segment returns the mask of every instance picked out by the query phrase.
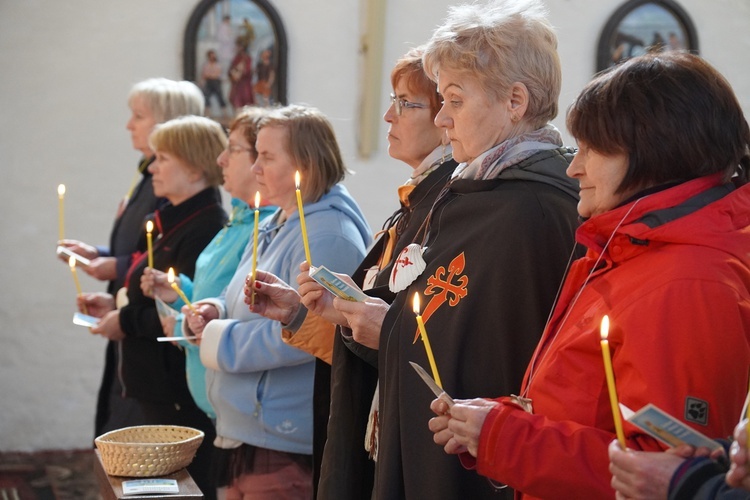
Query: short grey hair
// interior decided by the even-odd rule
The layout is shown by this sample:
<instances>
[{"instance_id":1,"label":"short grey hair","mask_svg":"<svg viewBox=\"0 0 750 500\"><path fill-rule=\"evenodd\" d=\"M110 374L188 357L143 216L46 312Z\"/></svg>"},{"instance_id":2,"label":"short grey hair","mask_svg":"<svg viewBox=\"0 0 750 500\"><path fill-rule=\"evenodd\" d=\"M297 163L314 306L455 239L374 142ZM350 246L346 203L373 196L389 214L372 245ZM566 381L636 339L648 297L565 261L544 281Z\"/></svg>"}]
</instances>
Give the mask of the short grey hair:
<instances>
[{"instance_id":1,"label":"short grey hair","mask_svg":"<svg viewBox=\"0 0 750 500\"><path fill-rule=\"evenodd\" d=\"M424 50L423 61L426 73L433 81L437 81L441 67L475 78L487 94L499 98L506 98L515 81L524 84L529 91L529 105L523 119L538 129L557 115L562 73L557 48L557 37L547 18L547 9L540 0L495 0L485 4L468 4L451 7L444 23L436 29Z\"/></svg>"},{"instance_id":2,"label":"short grey hair","mask_svg":"<svg viewBox=\"0 0 750 500\"><path fill-rule=\"evenodd\" d=\"M137 83L131 88L128 98L128 104L132 106L133 99L139 98L143 100L144 104L148 107L157 123L161 123L185 115L203 115L205 108L205 98L202 92L194 83L187 81L176 81L163 78L152 78Z\"/></svg>"}]
</instances>

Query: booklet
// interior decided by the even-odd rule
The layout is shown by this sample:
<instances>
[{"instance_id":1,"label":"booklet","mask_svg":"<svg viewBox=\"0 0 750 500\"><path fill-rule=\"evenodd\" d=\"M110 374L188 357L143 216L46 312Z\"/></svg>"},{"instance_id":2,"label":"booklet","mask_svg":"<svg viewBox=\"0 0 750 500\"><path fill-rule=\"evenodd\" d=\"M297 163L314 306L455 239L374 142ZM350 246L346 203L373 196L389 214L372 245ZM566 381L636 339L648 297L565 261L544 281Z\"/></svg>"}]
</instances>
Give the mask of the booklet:
<instances>
[{"instance_id":1,"label":"booklet","mask_svg":"<svg viewBox=\"0 0 750 500\"><path fill-rule=\"evenodd\" d=\"M57 246L56 251L57 255L64 255L69 258L72 257L81 264L86 266L90 265L90 260L72 251L65 247L61 246Z\"/></svg>"},{"instance_id":2,"label":"booklet","mask_svg":"<svg viewBox=\"0 0 750 500\"><path fill-rule=\"evenodd\" d=\"M129 480L121 482L122 491L123 495L150 494L174 494L179 493L178 481L174 479L156 478L149 479Z\"/></svg>"},{"instance_id":3,"label":"booklet","mask_svg":"<svg viewBox=\"0 0 750 500\"><path fill-rule=\"evenodd\" d=\"M181 312L171 307L165 302L156 295L155 300L157 311L159 316L162 320L170 317L177 318Z\"/></svg>"},{"instance_id":4,"label":"booklet","mask_svg":"<svg viewBox=\"0 0 750 500\"><path fill-rule=\"evenodd\" d=\"M80 326L91 327L96 326L100 320L100 318L88 315L83 314L79 312L75 312L73 318L73 323Z\"/></svg>"},{"instance_id":5,"label":"booklet","mask_svg":"<svg viewBox=\"0 0 750 500\"><path fill-rule=\"evenodd\" d=\"M365 300L369 297L357 288L350 285L338 277L324 266L310 268L309 276L336 296L346 300L360 302Z\"/></svg>"},{"instance_id":6,"label":"booklet","mask_svg":"<svg viewBox=\"0 0 750 500\"><path fill-rule=\"evenodd\" d=\"M706 447L712 450L723 447L720 443L711 439L683 423L652 404L649 404L635 412L620 403L620 409L625 420L636 426L651 436L671 447L677 446L681 444L687 444L697 447Z\"/></svg>"}]
</instances>

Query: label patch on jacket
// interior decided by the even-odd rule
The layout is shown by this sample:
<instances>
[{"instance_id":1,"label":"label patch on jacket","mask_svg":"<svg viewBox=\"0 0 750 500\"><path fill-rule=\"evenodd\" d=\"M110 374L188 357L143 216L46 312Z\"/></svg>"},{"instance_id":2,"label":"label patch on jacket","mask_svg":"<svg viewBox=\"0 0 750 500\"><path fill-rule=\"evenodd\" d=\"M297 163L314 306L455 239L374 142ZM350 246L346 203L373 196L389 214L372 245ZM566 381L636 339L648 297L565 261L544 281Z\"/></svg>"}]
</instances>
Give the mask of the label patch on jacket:
<instances>
[{"instance_id":1,"label":"label patch on jacket","mask_svg":"<svg viewBox=\"0 0 750 500\"><path fill-rule=\"evenodd\" d=\"M684 418L687 421L701 425L707 425L708 415L708 402L692 397L686 397L685 412Z\"/></svg>"}]
</instances>

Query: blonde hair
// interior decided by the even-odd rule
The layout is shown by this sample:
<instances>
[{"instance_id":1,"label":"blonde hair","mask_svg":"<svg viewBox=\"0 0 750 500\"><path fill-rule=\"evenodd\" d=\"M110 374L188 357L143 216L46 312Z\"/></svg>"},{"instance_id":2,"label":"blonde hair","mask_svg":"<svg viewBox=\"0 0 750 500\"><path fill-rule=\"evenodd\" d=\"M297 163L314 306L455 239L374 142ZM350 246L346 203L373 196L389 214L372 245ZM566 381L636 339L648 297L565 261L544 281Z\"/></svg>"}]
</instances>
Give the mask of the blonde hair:
<instances>
[{"instance_id":1,"label":"blonde hair","mask_svg":"<svg viewBox=\"0 0 750 500\"><path fill-rule=\"evenodd\" d=\"M132 87L128 96L128 104L132 107L133 100L140 99L151 112L156 122L161 123L174 118L185 115L203 115L205 108L205 98L202 92L194 83L187 81L176 81L163 78L153 78L139 82Z\"/></svg>"},{"instance_id":2,"label":"blonde hair","mask_svg":"<svg viewBox=\"0 0 750 500\"><path fill-rule=\"evenodd\" d=\"M156 126L149 138L149 144L152 150L171 154L179 158L192 170L201 173L209 186L217 186L223 182L222 171L215 160L226 147L227 143L226 134L218 123L208 118L197 116L183 116L168 121Z\"/></svg>"},{"instance_id":3,"label":"blonde hair","mask_svg":"<svg viewBox=\"0 0 750 500\"><path fill-rule=\"evenodd\" d=\"M529 93L529 104L523 119L535 128L541 127L557 115L562 76L555 33L546 18L547 12L541 0L496 0L484 5L470 4L451 7L447 18L443 25L437 28L424 50L423 60L426 73L435 82L442 67L476 79L486 93L497 98L507 98L514 83L519 82L525 85Z\"/></svg>"},{"instance_id":4,"label":"blonde hair","mask_svg":"<svg viewBox=\"0 0 750 500\"><path fill-rule=\"evenodd\" d=\"M279 127L286 130L287 143L284 148L299 169L301 175L305 180L302 186L303 199L307 202L317 201L336 184L344 179L347 170L343 162L333 128L330 122L317 108L301 105L290 105L273 110L259 121L258 131L266 127Z\"/></svg>"}]
</instances>

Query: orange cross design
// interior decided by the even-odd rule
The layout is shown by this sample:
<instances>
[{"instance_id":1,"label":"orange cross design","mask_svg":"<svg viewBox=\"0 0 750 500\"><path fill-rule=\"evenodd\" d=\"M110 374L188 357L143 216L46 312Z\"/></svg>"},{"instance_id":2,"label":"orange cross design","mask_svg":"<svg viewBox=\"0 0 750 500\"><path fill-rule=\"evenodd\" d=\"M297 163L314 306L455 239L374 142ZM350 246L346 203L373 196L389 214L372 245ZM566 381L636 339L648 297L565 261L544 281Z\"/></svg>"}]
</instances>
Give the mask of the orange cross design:
<instances>
[{"instance_id":1,"label":"orange cross design","mask_svg":"<svg viewBox=\"0 0 750 500\"><path fill-rule=\"evenodd\" d=\"M447 272L446 278L446 268L441 265L427 281L428 285L424 291L425 296L432 296L422 315L425 324L434 312L436 312L447 300L451 307L456 306L460 300L468 294L468 289L469 277L461 274L465 267L465 256L463 252L450 262ZM414 342L418 339L420 333L417 327Z\"/></svg>"}]
</instances>

